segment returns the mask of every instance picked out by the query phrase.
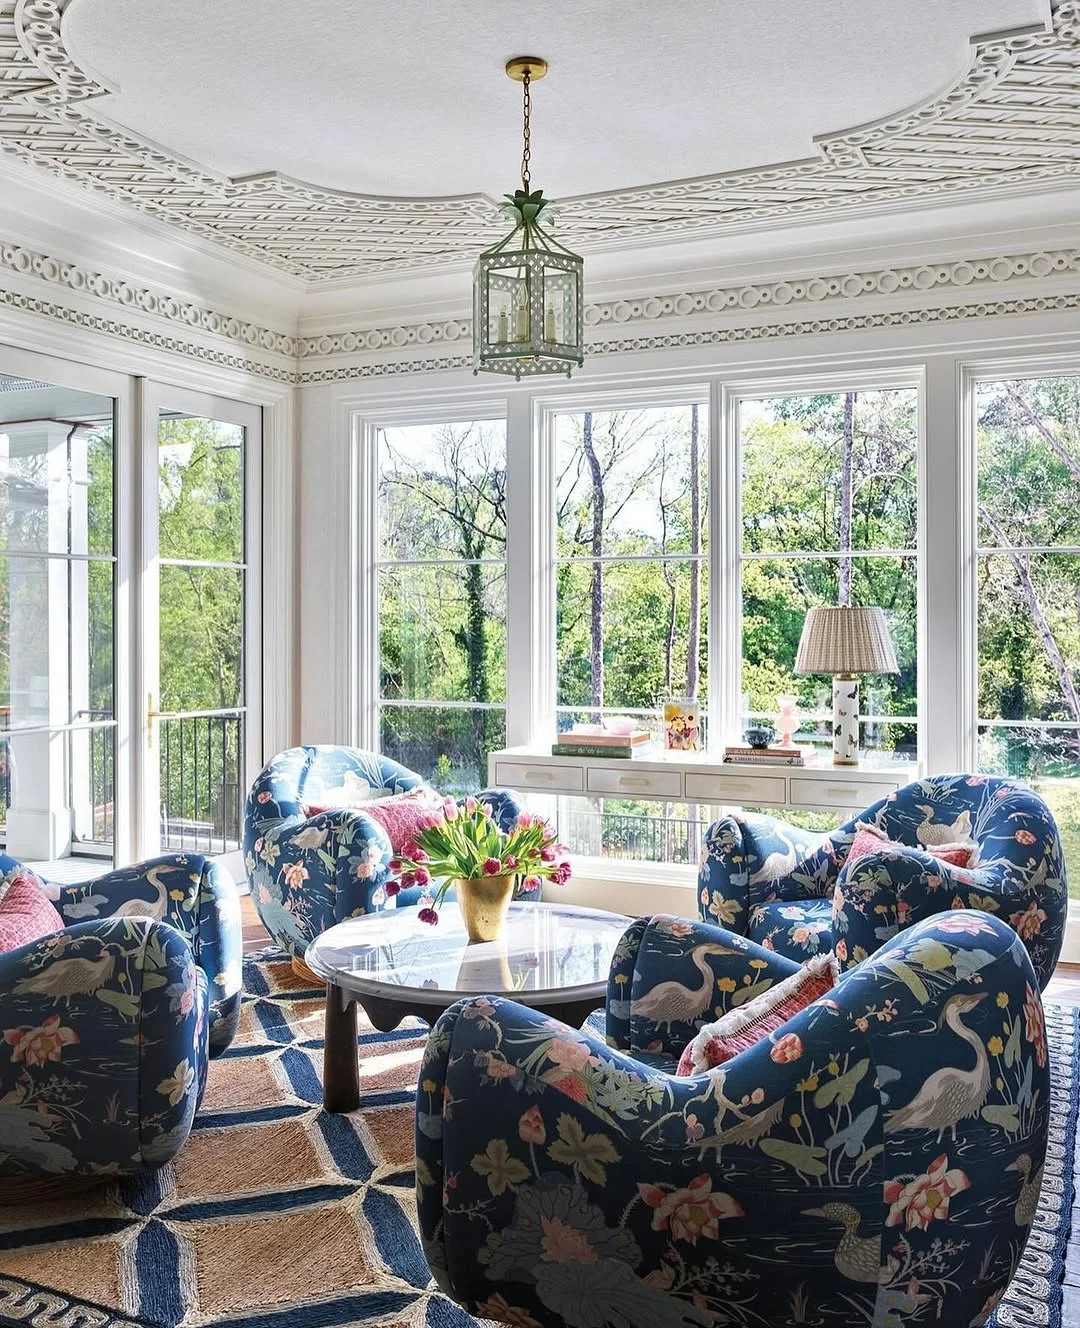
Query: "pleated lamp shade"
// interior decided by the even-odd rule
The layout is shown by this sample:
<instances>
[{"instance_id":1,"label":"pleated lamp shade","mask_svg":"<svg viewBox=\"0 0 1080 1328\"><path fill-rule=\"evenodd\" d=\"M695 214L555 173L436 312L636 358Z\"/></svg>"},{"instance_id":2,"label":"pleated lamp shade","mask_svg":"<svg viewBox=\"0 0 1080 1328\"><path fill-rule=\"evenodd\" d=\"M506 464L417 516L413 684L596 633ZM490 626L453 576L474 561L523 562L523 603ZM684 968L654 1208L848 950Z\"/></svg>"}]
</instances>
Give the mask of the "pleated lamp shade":
<instances>
[{"instance_id":1,"label":"pleated lamp shade","mask_svg":"<svg viewBox=\"0 0 1080 1328\"><path fill-rule=\"evenodd\" d=\"M880 607L815 607L807 611L794 668L796 674L863 674L898 673L899 669L885 614Z\"/></svg>"}]
</instances>

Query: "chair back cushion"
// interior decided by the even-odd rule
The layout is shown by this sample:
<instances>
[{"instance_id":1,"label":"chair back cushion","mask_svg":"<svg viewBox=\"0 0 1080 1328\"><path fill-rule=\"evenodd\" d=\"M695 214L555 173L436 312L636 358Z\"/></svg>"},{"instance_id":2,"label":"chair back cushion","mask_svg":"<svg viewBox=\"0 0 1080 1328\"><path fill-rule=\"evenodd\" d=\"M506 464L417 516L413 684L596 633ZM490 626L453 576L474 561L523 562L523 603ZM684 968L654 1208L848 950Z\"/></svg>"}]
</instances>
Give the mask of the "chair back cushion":
<instances>
[{"instance_id":1,"label":"chair back cushion","mask_svg":"<svg viewBox=\"0 0 1080 1328\"><path fill-rule=\"evenodd\" d=\"M849 867L857 860L868 855L886 850L895 853L911 852L913 846L891 840L875 826L859 822L853 839L846 856L845 865ZM977 848L976 842L972 841L928 845L922 850L952 865L967 868Z\"/></svg>"},{"instance_id":2,"label":"chair back cushion","mask_svg":"<svg viewBox=\"0 0 1080 1328\"><path fill-rule=\"evenodd\" d=\"M0 953L16 949L64 928L64 921L44 892L40 880L31 872L24 869L0 885Z\"/></svg>"},{"instance_id":3,"label":"chair back cushion","mask_svg":"<svg viewBox=\"0 0 1080 1328\"><path fill-rule=\"evenodd\" d=\"M831 952L813 958L797 971L764 992L725 1014L718 1020L704 1025L682 1054L677 1071L679 1076L700 1074L723 1064L770 1034L776 1032L794 1016L832 989L839 978L837 960ZM782 1037L774 1046L774 1060L785 1060Z\"/></svg>"}]
</instances>

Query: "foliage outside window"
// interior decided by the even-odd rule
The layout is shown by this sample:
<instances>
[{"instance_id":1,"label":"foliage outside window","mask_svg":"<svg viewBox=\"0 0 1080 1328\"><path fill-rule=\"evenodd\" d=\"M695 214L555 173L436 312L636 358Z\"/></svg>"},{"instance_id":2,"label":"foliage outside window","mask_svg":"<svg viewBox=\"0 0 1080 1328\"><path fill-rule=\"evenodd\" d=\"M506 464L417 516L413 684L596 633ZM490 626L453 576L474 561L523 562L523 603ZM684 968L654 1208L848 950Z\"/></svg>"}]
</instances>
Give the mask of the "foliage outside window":
<instances>
[{"instance_id":1,"label":"foliage outside window","mask_svg":"<svg viewBox=\"0 0 1080 1328\"><path fill-rule=\"evenodd\" d=\"M742 560L742 717L776 718L778 695L795 694L801 721L797 741L825 746L829 741L831 678L795 677L793 667L805 614L811 607L836 604L879 606L887 612L901 674L863 679L862 740L864 750L881 750L915 759L917 744L917 392L906 388L826 393L741 401L740 406Z\"/></svg>"},{"instance_id":2,"label":"foliage outside window","mask_svg":"<svg viewBox=\"0 0 1080 1328\"><path fill-rule=\"evenodd\" d=\"M381 429L378 436L379 556L377 567L380 643L380 727L382 751L450 793L475 791L486 784L487 753L506 744L506 438L503 420Z\"/></svg>"},{"instance_id":3,"label":"foliage outside window","mask_svg":"<svg viewBox=\"0 0 1080 1328\"><path fill-rule=\"evenodd\" d=\"M979 769L1028 779L1052 807L1061 831L1068 863L1080 863L1080 504L1080 380L1077 376L983 382L977 387L977 534ZM1070 893L1080 897L1080 873L1074 870Z\"/></svg>"},{"instance_id":4,"label":"foliage outside window","mask_svg":"<svg viewBox=\"0 0 1080 1328\"><path fill-rule=\"evenodd\" d=\"M606 715L634 715L642 726L656 730L665 697L698 699L707 727L707 410L701 403L687 405L557 414L554 423L556 494L557 726L563 730L579 719L594 722ZM701 807L619 799L562 799L557 814L561 834L575 851L587 854L677 862L695 862L706 819Z\"/></svg>"},{"instance_id":5,"label":"foliage outside window","mask_svg":"<svg viewBox=\"0 0 1080 1328\"><path fill-rule=\"evenodd\" d=\"M237 846L245 787L244 750L245 739L244 630L247 568L245 549L245 431L241 426L206 418L168 413L161 416L158 428L159 641L159 709L179 715L159 721L160 794L163 843L170 848L220 852Z\"/></svg>"}]
</instances>

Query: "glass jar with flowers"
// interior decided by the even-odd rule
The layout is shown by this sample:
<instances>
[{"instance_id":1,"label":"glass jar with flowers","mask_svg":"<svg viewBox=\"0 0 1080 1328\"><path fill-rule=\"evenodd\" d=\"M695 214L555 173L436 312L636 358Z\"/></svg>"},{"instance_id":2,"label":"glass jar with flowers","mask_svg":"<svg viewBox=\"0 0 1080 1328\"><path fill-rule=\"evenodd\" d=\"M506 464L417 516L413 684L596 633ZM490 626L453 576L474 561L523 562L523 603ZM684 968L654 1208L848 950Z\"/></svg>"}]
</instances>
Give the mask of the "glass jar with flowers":
<instances>
[{"instance_id":1,"label":"glass jar with flowers","mask_svg":"<svg viewBox=\"0 0 1080 1328\"><path fill-rule=\"evenodd\" d=\"M523 892L536 892L544 879L563 885L572 875L565 846L558 843L556 833L545 819L522 812L512 829L502 832L492 815L490 807L469 796L461 807L448 802L443 815L426 816L390 866L399 877L386 885L387 894L396 895L401 889L417 885L430 888L430 897L421 901L418 918L431 925L439 921L438 907L452 886L470 941L487 941L499 938L518 881Z\"/></svg>"}]
</instances>

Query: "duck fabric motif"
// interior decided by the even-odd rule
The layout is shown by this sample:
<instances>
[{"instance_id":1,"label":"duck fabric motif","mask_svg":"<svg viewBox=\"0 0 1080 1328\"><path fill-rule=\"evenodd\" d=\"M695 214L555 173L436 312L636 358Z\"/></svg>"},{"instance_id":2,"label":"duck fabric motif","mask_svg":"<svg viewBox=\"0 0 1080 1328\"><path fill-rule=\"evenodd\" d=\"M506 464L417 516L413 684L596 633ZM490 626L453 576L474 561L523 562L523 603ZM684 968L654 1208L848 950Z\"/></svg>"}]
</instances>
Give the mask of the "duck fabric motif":
<instances>
[{"instance_id":1,"label":"duck fabric motif","mask_svg":"<svg viewBox=\"0 0 1080 1328\"><path fill-rule=\"evenodd\" d=\"M734 930L771 949L800 961L832 949L843 968L856 964L913 923L953 909L973 908L999 917L1017 932L1029 953L1041 988L1049 981L1060 953L1068 904L1066 873L1059 831L1047 804L1027 787L1013 780L979 775L931 776L897 790L827 835L812 834L771 817L751 814L729 815L711 824L706 834L698 878L700 917ZM863 821L873 826L889 842L849 863L848 856ZM934 854L944 846L970 842L975 846L966 865L947 862Z\"/></svg>"},{"instance_id":2,"label":"duck fabric motif","mask_svg":"<svg viewBox=\"0 0 1080 1328\"><path fill-rule=\"evenodd\" d=\"M675 1063L700 1026L798 971L795 962L708 924L658 917L632 923L615 955L607 1002L607 1042L508 1001L481 997L458 1003L438 1021L429 1040L417 1096L417 1200L425 1252L441 1288L473 1314L531 1328L670 1328L812 1324L822 1328L902 1328L923 1323L978 1328L989 1318L1018 1264L1033 1220L1049 1127L1049 1062L1038 984L1022 939L998 917L960 909L919 923L889 941L820 999L717 1070L687 1078L675 1077Z\"/></svg>"}]
</instances>

